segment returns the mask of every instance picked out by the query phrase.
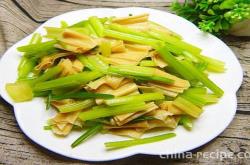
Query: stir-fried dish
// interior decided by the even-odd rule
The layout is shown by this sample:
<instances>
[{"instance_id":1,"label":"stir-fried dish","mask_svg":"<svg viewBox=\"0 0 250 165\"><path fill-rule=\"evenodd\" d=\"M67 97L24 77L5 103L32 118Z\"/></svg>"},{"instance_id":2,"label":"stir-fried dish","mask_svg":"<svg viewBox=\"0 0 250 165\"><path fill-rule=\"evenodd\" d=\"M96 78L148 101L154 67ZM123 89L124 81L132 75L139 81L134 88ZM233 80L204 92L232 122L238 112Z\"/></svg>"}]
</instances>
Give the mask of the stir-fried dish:
<instances>
[{"instance_id":1,"label":"stir-fried dish","mask_svg":"<svg viewBox=\"0 0 250 165\"><path fill-rule=\"evenodd\" d=\"M174 137L176 133L167 133L162 135L145 138L139 138L147 132L161 129L170 132L180 125L191 131L193 121L202 114L205 105L216 103L223 94L223 90L208 78L209 72L225 72L224 63L218 60L203 55L201 49L184 41L180 35L148 19L149 13L139 15L130 15L126 17L111 17L99 18L94 16L70 26L63 20L60 27L45 27L46 35L34 34L28 45L17 47L18 51L23 53L18 69L18 78L16 82L6 84L6 89L10 97L16 102L30 101L35 97L45 97L46 110L54 110L58 113L46 123L43 129L52 131L57 136L67 136L73 131L82 131L83 135L71 144L73 148L97 133L107 133L134 138L131 140L105 143L106 148L119 148L154 142Z\"/></svg>"}]
</instances>

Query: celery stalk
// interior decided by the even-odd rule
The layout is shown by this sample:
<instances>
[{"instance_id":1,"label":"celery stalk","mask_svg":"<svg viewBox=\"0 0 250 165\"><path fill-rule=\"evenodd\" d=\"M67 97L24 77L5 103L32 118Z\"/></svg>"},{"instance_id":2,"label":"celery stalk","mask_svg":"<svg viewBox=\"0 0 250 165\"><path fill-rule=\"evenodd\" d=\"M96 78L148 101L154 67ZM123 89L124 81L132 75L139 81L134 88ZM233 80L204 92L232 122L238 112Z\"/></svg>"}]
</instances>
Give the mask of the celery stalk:
<instances>
[{"instance_id":1,"label":"celery stalk","mask_svg":"<svg viewBox=\"0 0 250 165\"><path fill-rule=\"evenodd\" d=\"M183 117L182 115L179 121L179 124L183 125L185 129L186 128L187 130L191 130L193 125L192 120L189 116L184 115Z\"/></svg>"},{"instance_id":2,"label":"celery stalk","mask_svg":"<svg viewBox=\"0 0 250 165\"><path fill-rule=\"evenodd\" d=\"M63 69L59 66L54 66L56 67L50 68L40 76L28 82L32 85L36 85L35 84L43 82L51 79L56 77L62 70Z\"/></svg>"},{"instance_id":3,"label":"celery stalk","mask_svg":"<svg viewBox=\"0 0 250 165\"><path fill-rule=\"evenodd\" d=\"M143 37L149 38L150 36L142 32L134 30L134 29L121 25L113 23L111 24L109 24L108 27L109 29L120 32L129 34L134 35L135 35Z\"/></svg>"},{"instance_id":4,"label":"celery stalk","mask_svg":"<svg viewBox=\"0 0 250 165\"><path fill-rule=\"evenodd\" d=\"M56 40L52 40L50 41L43 42L41 43L31 44L23 46L17 48L18 51L23 52L30 54L35 54L39 52L43 52L54 47L54 44L58 43L57 42Z\"/></svg>"},{"instance_id":5,"label":"celery stalk","mask_svg":"<svg viewBox=\"0 0 250 165\"><path fill-rule=\"evenodd\" d=\"M28 101L32 100L33 96L33 93L31 88L29 84L25 82L18 82L14 83L7 83L5 87L6 90L10 97L16 102L21 102Z\"/></svg>"},{"instance_id":6,"label":"celery stalk","mask_svg":"<svg viewBox=\"0 0 250 165\"><path fill-rule=\"evenodd\" d=\"M105 143L105 147L109 149L117 149L127 147L138 145L150 143L152 143L164 140L175 137L177 135L174 133L166 133L168 134L164 134L150 137L140 139L128 140L112 142L107 142Z\"/></svg>"},{"instance_id":7,"label":"celery stalk","mask_svg":"<svg viewBox=\"0 0 250 165\"><path fill-rule=\"evenodd\" d=\"M35 92L50 90L60 88L71 87L85 84L89 82L90 81L102 76L103 75L99 72L95 71L85 71L87 72L76 73L78 74L67 76L68 77L63 77L56 79L44 82L39 83L34 86L34 91L37 91Z\"/></svg>"},{"instance_id":8,"label":"celery stalk","mask_svg":"<svg viewBox=\"0 0 250 165\"><path fill-rule=\"evenodd\" d=\"M140 79L149 80L157 81L162 82L168 84L170 84L174 82L175 81L169 78L158 75L155 73L157 69L149 67L133 66L121 65L117 65L119 66L112 66L108 68L108 72L111 73L115 74L119 74L123 76L127 76L129 77L133 76Z\"/></svg>"},{"instance_id":9,"label":"celery stalk","mask_svg":"<svg viewBox=\"0 0 250 165\"><path fill-rule=\"evenodd\" d=\"M107 57L110 56L111 52L111 42L107 41L102 41L100 45L100 50L102 55Z\"/></svg>"},{"instance_id":10,"label":"celery stalk","mask_svg":"<svg viewBox=\"0 0 250 165\"><path fill-rule=\"evenodd\" d=\"M93 65L85 55L78 55L77 58L82 64L88 68L93 71L94 70L96 70L95 66Z\"/></svg>"},{"instance_id":11,"label":"celery stalk","mask_svg":"<svg viewBox=\"0 0 250 165\"><path fill-rule=\"evenodd\" d=\"M110 106L114 106L118 105L127 104L138 102L143 102L157 100L161 100L165 98L163 94L159 93L146 93L142 94L129 96L125 96L119 97L113 99L109 99L104 101L105 103L106 104Z\"/></svg>"},{"instance_id":12,"label":"celery stalk","mask_svg":"<svg viewBox=\"0 0 250 165\"><path fill-rule=\"evenodd\" d=\"M90 23L94 29L96 33L99 37L103 37L103 32L104 28L102 23L98 17L94 16L90 17L88 18L90 19L88 19Z\"/></svg>"},{"instance_id":13,"label":"celery stalk","mask_svg":"<svg viewBox=\"0 0 250 165\"><path fill-rule=\"evenodd\" d=\"M188 62L183 60L182 62L181 60L181 63L190 73L191 74L194 76L195 76L195 78L201 82L218 96L221 97L223 95L224 91L220 88L203 73L196 69L193 65Z\"/></svg>"},{"instance_id":14,"label":"celery stalk","mask_svg":"<svg viewBox=\"0 0 250 165\"><path fill-rule=\"evenodd\" d=\"M195 105L193 104L189 101L180 96L178 97L173 102L173 104L189 115L193 117L198 118L202 112L203 110Z\"/></svg>"},{"instance_id":15,"label":"celery stalk","mask_svg":"<svg viewBox=\"0 0 250 165\"><path fill-rule=\"evenodd\" d=\"M83 134L71 144L72 149L73 148L77 146L90 137L96 134L102 130L102 124L97 124L91 127Z\"/></svg>"},{"instance_id":16,"label":"celery stalk","mask_svg":"<svg viewBox=\"0 0 250 165\"><path fill-rule=\"evenodd\" d=\"M122 105L110 107L106 106L107 107L101 106L97 108L94 108L90 110L86 111L80 113L79 118L83 121L95 119L103 117L115 116L116 115L130 113L140 111L147 109L147 104L146 104L143 102L136 102L138 103L133 103L126 105Z\"/></svg>"},{"instance_id":17,"label":"celery stalk","mask_svg":"<svg viewBox=\"0 0 250 165\"><path fill-rule=\"evenodd\" d=\"M197 47L182 40L180 40L176 38L166 34L164 34L161 32L153 30L149 31L146 33L156 38L157 39L161 40L168 43L175 45L180 48L184 50L189 51L191 53L200 53L201 51L201 49Z\"/></svg>"},{"instance_id":18,"label":"celery stalk","mask_svg":"<svg viewBox=\"0 0 250 165\"><path fill-rule=\"evenodd\" d=\"M189 73L191 72L186 68L176 59L175 58L169 51L170 50L166 47L168 46L164 46L157 50L160 54L163 59L179 74L183 77L188 80L192 80L195 79L193 75Z\"/></svg>"},{"instance_id":19,"label":"celery stalk","mask_svg":"<svg viewBox=\"0 0 250 165\"><path fill-rule=\"evenodd\" d=\"M142 66L147 67L151 67L156 66L155 62L151 60L142 60L139 65Z\"/></svg>"},{"instance_id":20,"label":"celery stalk","mask_svg":"<svg viewBox=\"0 0 250 165\"><path fill-rule=\"evenodd\" d=\"M98 71L103 73L107 73L107 71L109 67L108 63L107 65L103 60L102 61L100 57L96 55L97 56L90 56L86 58L88 58L88 62L94 67L91 67L96 69L94 70L98 70Z\"/></svg>"},{"instance_id":21,"label":"celery stalk","mask_svg":"<svg viewBox=\"0 0 250 165\"><path fill-rule=\"evenodd\" d=\"M32 59L28 59L27 56L26 58L24 53L24 57L23 55L20 64L19 62L18 71L18 79L21 79L27 77L30 72L32 71L36 64L36 61ZM30 44L36 44L41 42L42 40L42 38L40 34L36 33L34 33L29 43Z\"/></svg>"},{"instance_id":22,"label":"celery stalk","mask_svg":"<svg viewBox=\"0 0 250 165\"><path fill-rule=\"evenodd\" d=\"M86 92L78 91L80 92L67 93L69 94L65 93L67 94L64 93L63 95L56 95L52 96L52 99L55 100L70 99L87 99L94 98L92 99L97 98L106 99L110 99L114 98L114 96L109 94L94 93Z\"/></svg>"},{"instance_id":23,"label":"celery stalk","mask_svg":"<svg viewBox=\"0 0 250 165\"><path fill-rule=\"evenodd\" d=\"M90 99L89 99L82 101L78 101L71 103L59 106L58 107L58 111L59 109L60 113L66 113L76 111L85 109L90 107L94 105L95 104L94 100Z\"/></svg>"},{"instance_id":24,"label":"celery stalk","mask_svg":"<svg viewBox=\"0 0 250 165\"><path fill-rule=\"evenodd\" d=\"M104 34L105 36L114 38L123 40L133 42L140 44L149 45L155 48L160 46L164 43L162 41L154 39L138 36L129 34L116 31L107 29L104 29Z\"/></svg>"}]
</instances>

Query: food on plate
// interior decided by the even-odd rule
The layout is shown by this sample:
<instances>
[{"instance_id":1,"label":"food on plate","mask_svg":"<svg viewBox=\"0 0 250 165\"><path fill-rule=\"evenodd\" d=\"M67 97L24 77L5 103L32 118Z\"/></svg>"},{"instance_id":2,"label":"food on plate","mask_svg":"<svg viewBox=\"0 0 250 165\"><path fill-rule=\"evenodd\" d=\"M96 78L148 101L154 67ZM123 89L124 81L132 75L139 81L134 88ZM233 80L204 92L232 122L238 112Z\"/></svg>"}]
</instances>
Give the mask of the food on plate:
<instances>
[{"instance_id":1,"label":"food on plate","mask_svg":"<svg viewBox=\"0 0 250 165\"><path fill-rule=\"evenodd\" d=\"M10 97L16 102L30 101L36 97L44 97L46 104L46 109L54 110L58 113L49 120L44 129L52 131L57 136L68 136L72 130L80 131L84 133L70 145L75 147L98 133L108 133L133 138L134 140L115 142L108 142L104 144L108 149L119 148L154 142L174 137L176 133L171 133L145 138L140 137L148 131L153 131L157 129L172 130L181 125L188 130L192 129L193 121L202 114L204 106L216 103L223 94L223 90L208 78L210 72L221 73L225 71L224 62L203 55L201 49L183 40L182 36L159 24L149 20L149 13L124 17L111 17L99 18L94 16L69 26L66 22L62 21L61 27L45 27L46 32L44 36L35 32L28 44L17 48L19 52L23 52L18 69L18 79L13 83L6 83L6 89Z\"/></svg>"}]
</instances>

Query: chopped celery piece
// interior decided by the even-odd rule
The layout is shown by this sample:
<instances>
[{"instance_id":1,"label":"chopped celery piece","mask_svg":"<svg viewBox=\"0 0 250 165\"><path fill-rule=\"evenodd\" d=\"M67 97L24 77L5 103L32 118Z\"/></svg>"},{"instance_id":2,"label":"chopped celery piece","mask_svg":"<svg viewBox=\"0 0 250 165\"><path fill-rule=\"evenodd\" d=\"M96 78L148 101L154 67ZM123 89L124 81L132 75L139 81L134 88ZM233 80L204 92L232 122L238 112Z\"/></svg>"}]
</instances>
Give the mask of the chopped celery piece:
<instances>
[{"instance_id":1,"label":"chopped celery piece","mask_svg":"<svg viewBox=\"0 0 250 165\"><path fill-rule=\"evenodd\" d=\"M181 64L187 68L187 69L190 73L191 74L194 76L195 76L195 78L201 82L218 96L221 97L224 93L224 91L220 88L203 73L196 69L192 64L188 62L183 60L182 62L181 60Z\"/></svg>"},{"instance_id":2,"label":"chopped celery piece","mask_svg":"<svg viewBox=\"0 0 250 165\"><path fill-rule=\"evenodd\" d=\"M157 120L157 118L150 116L141 116L135 119L128 123L135 123L143 121L152 120Z\"/></svg>"},{"instance_id":3,"label":"chopped celery piece","mask_svg":"<svg viewBox=\"0 0 250 165\"><path fill-rule=\"evenodd\" d=\"M106 73L108 69L109 65L104 62L99 56L95 55L96 56L90 56L86 58L88 58L88 62L90 63L92 67L90 68L96 68L94 69L100 71L98 72Z\"/></svg>"},{"instance_id":4,"label":"chopped celery piece","mask_svg":"<svg viewBox=\"0 0 250 165\"><path fill-rule=\"evenodd\" d=\"M46 110L49 110L51 106L51 98L52 96L51 91L48 95L46 102Z\"/></svg>"},{"instance_id":5,"label":"chopped celery piece","mask_svg":"<svg viewBox=\"0 0 250 165\"><path fill-rule=\"evenodd\" d=\"M193 125L192 119L188 116L184 115L183 117L182 115L179 121L179 124L184 126L184 128L188 129L186 130L191 130Z\"/></svg>"},{"instance_id":6,"label":"chopped celery piece","mask_svg":"<svg viewBox=\"0 0 250 165\"><path fill-rule=\"evenodd\" d=\"M87 72L76 73L78 74L67 76L68 77L63 77L48 81L44 82L38 83L34 86L34 91L38 92L39 91L43 91L55 89L61 88L70 87L81 85L88 83L90 81L102 76L102 73L95 71L85 71Z\"/></svg>"},{"instance_id":7,"label":"chopped celery piece","mask_svg":"<svg viewBox=\"0 0 250 165\"><path fill-rule=\"evenodd\" d=\"M213 59L213 58L201 55L200 54L200 58L206 62L208 63L207 68L208 71L221 73L225 71L225 63L216 59Z\"/></svg>"},{"instance_id":8,"label":"chopped celery piece","mask_svg":"<svg viewBox=\"0 0 250 165\"><path fill-rule=\"evenodd\" d=\"M99 18L95 16L89 17L89 22L94 29L96 33L99 37L103 37L103 33L104 29L103 25Z\"/></svg>"},{"instance_id":9,"label":"chopped celery piece","mask_svg":"<svg viewBox=\"0 0 250 165\"><path fill-rule=\"evenodd\" d=\"M28 59L27 57L23 56L18 67L18 80L20 80L27 77L32 70L33 70L36 65L36 61L33 59Z\"/></svg>"},{"instance_id":10,"label":"chopped celery piece","mask_svg":"<svg viewBox=\"0 0 250 165\"><path fill-rule=\"evenodd\" d=\"M197 94L189 92L188 93L184 93L184 96L188 96L186 97L197 101L203 104L204 105L218 102L218 97L216 95L212 94Z\"/></svg>"},{"instance_id":11,"label":"chopped celery piece","mask_svg":"<svg viewBox=\"0 0 250 165\"><path fill-rule=\"evenodd\" d=\"M198 63L199 61L199 59L191 53L187 51L183 51L182 54L183 55L185 55L183 56L189 59L193 62Z\"/></svg>"},{"instance_id":12,"label":"chopped celery piece","mask_svg":"<svg viewBox=\"0 0 250 165\"><path fill-rule=\"evenodd\" d=\"M142 60L139 65L141 66L150 67L156 66L155 62L151 60Z\"/></svg>"},{"instance_id":13,"label":"chopped celery piece","mask_svg":"<svg viewBox=\"0 0 250 165\"><path fill-rule=\"evenodd\" d=\"M168 47L166 46L164 46L157 50L160 54L163 59L179 74L183 77L188 80L192 80L195 79L193 75L189 73L191 72L188 70L176 59L175 58L169 51Z\"/></svg>"},{"instance_id":14,"label":"chopped celery piece","mask_svg":"<svg viewBox=\"0 0 250 165\"><path fill-rule=\"evenodd\" d=\"M62 70L62 67L58 66L57 66L50 68L40 76L28 82L32 85L35 85L36 83L40 83L51 79L56 77Z\"/></svg>"},{"instance_id":15,"label":"chopped celery piece","mask_svg":"<svg viewBox=\"0 0 250 165\"><path fill-rule=\"evenodd\" d=\"M55 40L50 40L52 41L41 42L43 43L31 44L23 46L17 48L18 51L23 52L30 54L35 54L41 52L45 52L45 51L50 49L54 47L54 45L58 42Z\"/></svg>"},{"instance_id":16,"label":"chopped celery piece","mask_svg":"<svg viewBox=\"0 0 250 165\"><path fill-rule=\"evenodd\" d=\"M183 111L189 115L193 117L198 118L203 111L203 110L189 101L180 96L176 98L173 102L174 105L179 108Z\"/></svg>"},{"instance_id":17,"label":"chopped celery piece","mask_svg":"<svg viewBox=\"0 0 250 165\"><path fill-rule=\"evenodd\" d=\"M199 98L198 96L198 98L193 96L194 95L189 95L185 93L186 94L182 94L181 97L182 97L188 101L199 107L203 107L206 103L204 100Z\"/></svg>"},{"instance_id":18,"label":"chopped celery piece","mask_svg":"<svg viewBox=\"0 0 250 165\"><path fill-rule=\"evenodd\" d=\"M77 139L71 144L72 149L73 148L77 146L83 142L84 141L93 136L102 130L102 124L97 124L91 127L85 132Z\"/></svg>"},{"instance_id":19,"label":"chopped celery piece","mask_svg":"<svg viewBox=\"0 0 250 165\"><path fill-rule=\"evenodd\" d=\"M68 27L68 23L67 22L62 20L60 23L62 29L63 28L67 28Z\"/></svg>"},{"instance_id":20,"label":"chopped celery piece","mask_svg":"<svg viewBox=\"0 0 250 165\"><path fill-rule=\"evenodd\" d=\"M53 127L49 125L47 126L42 127L45 129L43 130L51 130L52 128Z\"/></svg>"},{"instance_id":21,"label":"chopped celery piece","mask_svg":"<svg viewBox=\"0 0 250 165\"><path fill-rule=\"evenodd\" d=\"M7 83L5 87L7 92L12 99L16 102L21 102L28 101L32 100L33 96L33 94L32 89L28 83L24 82L18 82L14 83Z\"/></svg>"},{"instance_id":22,"label":"chopped celery piece","mask_svg":"<svg viewBox=\"0 0 250 165\"><path fill-rule=\"evenodd\" d=\"M68 27L86 27L89 23L89 21L88 20L85 20L78 22Z\"/></svg>"},{"instance_id":23,"label":"chopped celery piece","mask_svg":"<svg viewBox=\"0 0 250 165\"><path fill-rule=\"evenodd\" d=\"M150 80L157 81L168 84L171 84L175 81L169 78L165 77L164 77L160 75L157 75L157 69L155 68L147 67L135 66L123 65L119 65L117 66L112 66L108 68L108 72L110 73L119 74L123 76L134 76L140 79L140 78L144 80Z\"/></svg>"},{"instance_id":24,"label":"chopped celery piece","mask_svg":"<svg viewBox=\"0 0 250 165\"><path fill-rule=\"evenodd\" d=\"M18 71L18 79L22 79L27 77L29 73L33 70L36 64L36 60L27 58L27 56L26 58L24 53L24 57L23 55L20 64L19 62ZM34 33L29 43L30 44L36 44L41 42L42 40L42 38L40 34L38 33Z\"/></svg>"},{"instance_id":25,"label":"chopped celery piece","mask_svg":"<svg viewBox=\"0 0 250 165\"><path fill-rule=\"evenodd\" d=\"M86 111L80 113L79 118L83 121L85 121L99 118L113 116L117 115L122 114L130 113L139 111L146 110L148 106L143 102L136 102L138 103L133 103L126 105L122 105L110 107L106 106L99 106L90 110Z\"/></svg>"},{"instance_id":26,"label":"chopped celery piece","mask_svg":"<svg viewBox=\"0 0 250 165\"><path fill-rule=\"evenodd\" d=\"M86 92L78 91L80 92L68 93L70 94L56 95L52 96L52 99L55 100L70 99L84 99L97 98L106 99L110 99L114 98L114 96L109 94L94 93Z\"/></svg>"},{"instance_id":27,"label":"chopped celery piece","mask_svg":"<svg viewBox=\"0 0 250 165\"><path fill-rule=\"evenodd\" d=\"M189 89L184 92L186 93L190 93L188 92L195 94L206 94L207 93L207 89L203 87L197 87L193 88L189 88Z\"/></svg>"},{"instance_id":28,"label":"chopped celery piece","mask_svg":"<svg viewBox=\"0 0 250 165\"><path fill-rule=\"evenodd\" d=\"M142 94L129 96L125 96L119 97L113 99L109 99L104 101L105 103L106 104L110 106L114 106L124 104L128 104L138 102L143 102L157 100L161 100L165 98L163 94L159 93L146 93Z\"/></svg>"},{"instance_id":29,"label":"chopped celery piece","mask_svg":"<svg viewBox=\"0 0 250 165\"><path fill-rule=\"evenodd\" d=\"M44 91L40 92L33 92L34 97L47 97L49 95L51 91Z\"/></svg>"},{"instance_id":30,"label":"chopped celery piece","mask_svg":"<svg viewBox=\"0 0 250 165\"><path fill-rule=\"evenodd\" d=\"M94 100L90 99L89 99L82 101L78 101L71 103L59 106L58 107L58 111L59 109L60 113L66 113L76 111L85 109L90 107L94 105L95 104Z\"/></svg>"},{"instance_id":31,"label":"chopped celery piece","mask_svg":"<svg viewBox=\"0 0 250 165\"><path fill-rule=\"evenodd\" d=\"M66 28L62 28L50 27L44 27L47 33L45 36L47 38L56 39L60 37L62 33L65 29Z\"/></svg>"},{"instance_id":32,"label":"chopped celery piece","mask_svg":"<svg viewBox=\"0 0 250 165\"><path fill-rule=\"evenodd\" d=\"M156 30L151 30L146 33L156 38L157 39L158 39L171 44L176 46L184 50L188 51L192 53L200 53L201 51L201 49L197 47L182 40L180 40L176 38Z\"/></svg>"},{"instance_id":33,"label":"chopped celery piece","mask_svg":"<svg viewBox=\"0 0 250 165\"><path fill-rule=\"evenodd\" d=\"M138 145L150 143L152 143L164 140L175 137L177 135L174 133L166 133L168 134L164 134L150 137L140 139L128 140L112 142L107 142L105 143L105 147L109 149L116 149L128 147Z\"/></svg>"},{"instance_id":34,"label":"chopped celery piece","mask_svg":"<svg viewBox=\"0 0 250 165\"><path fill-rule=\"evenodd\" d=\"M93 65L85 55L78 55L77 57L80 62L85 66L91 70L94 71L92 70L96 70L95 66Z\"/></svg>"},{"instance_id":35,"label":"chopped celery piece","mask_svg":"<svg viewBox=\"0 0 250 165\"><path fill-rule=\"evenodd\" d=\"M107 57L111 55L111 42L109 41L102 41L100 45L100 50L102 55Z\"/></svg>"},{"instance_id":36,"label":"chopped celery piece","mask_svg":"<svg viewBox=\"0 0 250 165\"><path fill-rule=\"evenodd\" d=\"M154 39L138 36L129 34L116 31L107 29L104 29L104 34L105 36L114 38L123 40L137 43L147 45L149 45L155 48L158 47L160 47L163 43L162 41Z\"/></svg>"},{"instance_id":37,"label":"chopped celery piece","mask_svg":"<svg viewBox=\"0 0 250 165\"><path fill-rule=\"evenodd\" d=\"M137 31L134 29L121 25L113 23L114 24L110 24L109 23L108 28L115 31L123 32L123 33L135 35L144 37L149 38L150 36L142 32L138 31Z\"/></svg>"}]
</instances>

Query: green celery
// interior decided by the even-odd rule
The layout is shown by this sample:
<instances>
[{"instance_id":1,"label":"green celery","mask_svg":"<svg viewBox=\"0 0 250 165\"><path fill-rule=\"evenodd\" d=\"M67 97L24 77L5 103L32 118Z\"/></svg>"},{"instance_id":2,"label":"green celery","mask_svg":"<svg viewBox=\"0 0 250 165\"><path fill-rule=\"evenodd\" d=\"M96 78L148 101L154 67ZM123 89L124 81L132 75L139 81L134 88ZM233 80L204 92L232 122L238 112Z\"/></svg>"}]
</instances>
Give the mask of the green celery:
<instances>
[{"instance_id":1,"label":"green celery","mask_svg":"<svg viewBox=\"0 0 250 165\"><path fill-rule=\"evenodd\" d=\"M137 118L132 120L133 121L128 122L131 123L135 123L143 121L153 120L157 120L157 118L150 116L141 116Z\"/></svg>"},{"instance_id":2,"label":"green celery","mask_svg":"<svg viewBox=\"0 0 250 165\"><path fill-rule=\"evenodd\" d=\"M107 71L109 67L109 65L104 62L99 56L95 55L96 56L88 56L87 59L88 57L88 62L94 67L91 67L96 69L94 70L98 70L98 71L103 73L107 73Z\"/></svg>"},{"instance_id":3,"label":"green celery","mask_svg":"<svg viewBox=\"0 0 250 165\"><path fill-rule=\"evenodd\" d=\"M116 31L107 29L104 29L104 34L105 36L114 38L123 40L133 42L140 44L149 45L155 48L158 47L162 46L164 43L162 41L154 39L138 36L129 34Z\"/></svg>"},{"instance_id":4,"label":"green celery","mask_svg":"<svg viewBox=\"0 0 250 165\"><path fill-rule=\"evenodd\" d=\"M192 80L195 79L193 75L189 73L191 72L189 71L170 53L168 48L169 47L165 46L158 49L157 50L160 54L160 55L168 64L170 66L179 74L183 77L188 80Z\"/></svg>"},{"instance_id":5,"label":"green celery","mask_svg":"<svg viewBox=\"0 0 250 165\"><path fill-rule=\"evenodd\" d=\"M83 134L71 144L72 149L73 148L77 146L90 137L91 137L96 134L102 130L102 124L95 124L95 125L91 127Z\"/></svg>"},{"instance_id":6,"label":"green celery","mask_svg":"<svg viewBox=\"0 0 250 165\"><path fill-rule=\"evenodd\" d=\"M182 97L188 101L199 107L203 107L206 103L203 99L201 99L198 97L196 97L192 95L184 93L184 94L181 95L181 97Z\"/></svg>"},{"instance_id":7,"label":"green celery","mask_svg":"<svg viewBox=\"0 0 250 165\"><path fill-rule=\"evenodd\" d=\"M47 97L46 104L46 110L49 110L51 106L51 99L52 95L51 92L50 92Z\"/></svg>"},{"instance_id":8,"label":"green celery","mask_svg":"<svg viewBox=\"0 0 250 165\"><path fill-rule=\"evenodd\" d=\"M68 27L68 23L67 22L62 20L60 23L62 29L63 28L67 28Z\"/></svg>"},{"instance_id":9,"label":"green celery","mask_svg":"<svg viewBox=\"0 0 250 165\"><path fill-rule=\"evenodd\" d=\"M100 50L102 55L107 57L111 55L111 42L109 41L102 41L100 45Z\"/></svg>"},{"instance_id":10,"label":"green celery","mask_svg":"<svg viewBox=\"0 0 250 165\"><path fill-rule=\"evenodd\" d=\"M112 66L108 68L108 72L111 73L115 74L119 74L123 76L132 76L146 80L150 80L162 82L167 84L171 84L175 81L173 80L156 74L157 69L155 68L147 67L135 66L123 65L120 65L116 66Z\"/></svg>"},{"instance_id":11,"label":"green celery","mask_svg":"<svg viewBox=\"0 0 250 165\"><path fill-rule=\"evenodd\" d=\"M151 31L147 31L147 35L148 34L155 38L171 44L176 46L191 53L200 53L201 51L201 49L182 40L180 40L176 38L156 30L149 30Z\"/></svg>"},{"instance_id":12,"label":"green celery","mask_svg":"<svg viewBox=\"0 0 250 165\"><path fill-rule=\"evenodd\" d=\"M66 94L68 93L61 95L53 95L52 98L54 100L70 99L87 99L94 98L92 99L97 98L106 99L110 99L114 98L114 96L109 94L94 93L86 92L79 91L79 92L70 93Z\"/></svg>"},{"instance_id":13,"label":"green celery","mask_svg":"<svg viewBox=\"0 0 250 165\"><path fill-rule=\"evenodd\" d=\"M43 82L51 79L56 77L62 70L62 67L58 66L56 66L51 68L50 68L40 76L34 79L29 81L29 82L31 85L35 85L35 84Z\"/></svg>"},{"instance_id":14,"label":"green celery","mask_svg":"<svg viewBox=\"0 0 250 165\"><path fill-rule=\"evenodd\" d=\"M96 33L98 36L99 37L103 37L104 26L103 25L99 18L95 16L92 16L88 18L89 22L94 29Z\"/></svg>"},{"instance_id":15,"label":"green celery","mask_svg":"<svg viewBox=\"0 0 250 165\"><path fill-rule=\"evenodd\" d=\"M181 116L181 117L179 121L179 124L184 126L184 128L188 129L186 130L191 130L193 126L193 124L192 119L188 116L185 115Z\"/></svg>"},{"instance_id":16,"label":"green celery","mask_svg":"<svg viewBox=\"0 0 250 165\"><path fill-rule=\"evenodd\" d=\"M126 105L122 105L110 107L106 106L107 107L101 106L97 108L92 108L91 110L85 111L80 113L79 118L83 121L91 120L100 118L105 117L114 116L116 115L130 113L145 110L148 108L147 104L146 104L143 102L136 102L138 103L133 103Z\"/></svg>"},{"instance_id":17,"label":"green celery","mask_svg":"<svg viewBox=\"0 0 250 165\"><path fill-rule=\"evenodd\" d=\"M33 92L34 97L47 97L49 95L51 91L44 91L40 92Z\"/></svg>"},{"instance_id":18,"label":"green celery","mask_svg":"<svg viewBox=\"0 0 250 165\"><path fill-rule=\"evenodd\" d=\"M83 85L87 83L92 80L93 80L102 76L102 73L95 71L85 71L87 72L76 73L78 74L67 76L68 77L63 77L48 81L44 82L38 83L34 86L34 91L36 91L36 92L49 90L61 88L70 87L81 85Z\"/></svg>"},{"instance_id":19,"label":"green celery","mask_svg":"<svg viewBox=\"0 0 250 165\"><path fill-rule=\"evenodd\" d=\"M129 147L137 145L145 144L150 143L152 143L164 140L175 137L177 135L174 133L166 133L168 134L164 134L150 137L140 139L128 140L112 142L107 142L105 143L105 147L109 149L117 149L122 148Z\"/></svg>"},{"instance_id":20,"label":"green celery","mask_svg":"<svg viewBox=\"0 0 250 165\"><path fill-rule=\"evenodd\" d=\"M28 58L26 56L25 58L25 53L23 57L22 55L21 62L19 63L18 70L18 79L22 79L27 77L30 72L32 71L36 64L36 61ZM41 42L42 40L42 38L40 34L38 33L34 33L29 43L30 44L36 44Z\"/></svg>"},{"instance_id":21,"label":"green celery","mask_svg":"<svg viewBox=\"0 0 250 165\"><path fill-rule=\"evenodd\" d=\"M7 83L5 87L6 90L10 97L16 102L21 102L28 101L32 100L33 96L33 94L32 89L28 83L24 82L18 82L14 83Z\"/></svg>"},{"instance_id":22,"label":"green celery","mask_svg":"<svg viewBox=\"0 0 250 165\"><path fill-rule=\"evenodd\" d=\"M82 101L78 101L71 103L63 105L61 105L57 107L61 114L62 113L66 113L76 111L85 109L90 107L94 105L95 104L94 100L90 99L89 99Z\"/></svg>"},{"instance_id":23,"label":"green celery","mask_svg":"<svg viewBox=\"0 0 250 165\"><path fill-rule=\"evenodd\" d=\"M93 71L96 70L95 66L91 63L87 57L88 56L82 55L78 55L77 58L82 64L88 68Z\"/></svg>"},{"instance_id":24,"label":"green celery","mask_svg":"<svg viewBox=\"0 0 250 165\"><path fill-rule=\"evenodd\" d=\"M47 33L45 36L46 38L55 39L59 38L64 30L65 30L65 28L61 28L51 27L44 27Z\"/></svg>"},{"instance_id":25,"label":"green celery","mask_svg":"<svg viewBox=\"0 0 250 165\"><path fill-rule=\"evenodd\" d=\"M195 118L198 118L201 114L203 110L195 105L189 101L180 96L176 98L173 102L173 104L189 115Z\"/></svg>"},{"instance_id":26,"label":"green celery","mask_svg":"<svg viewBox=\"0 0 250 165\"><path fill-rule=\"evenodd\" d=\"M196 87L194 88L189 88L189 89L184 92L186 93L190 93L188 92L195 94L207 94L207 89L203 87Z\"/></svg>"},{"instance_id":27,"label":"green celery","mask_svg":"<svg viewBox=\"0 0 250 165\"><path fill-rule=\"evenodd\" d=\"M183 60L182 62L181 60L181 63L190 73L191 74L194 76L195 76L195 78L201 82L218 96L221 97L223 94L224 93L222 89L220 88L203 73L196 69L192 64L188 62Z\"/></svg>"},{"instance_id":28,"label":"green celery","mask_svg":"<svg viewBox=\"0 0 250 165\"><path fill-rule=\"evenodd\" d=\"M133 35L139 36L147 38L151 37L150 36L142 32L138 31L137 31L134 29L121 25L113 23L111 24L109 24L108 27L109 29L120 32Z\"/></svg>"},{"instance_id":29,"label":"green celery","mask_svg":"<svg viewBox=\"0 0 250 165\"><path fill-rule=\"evenodd\" d=\"M163 94L159 93L146 93L142 94L129 96L125 96L119 97L112 99L104 100L105 104L109 105L110 106L115 106L119 105L132 103L139 102L143 102L157 100L161 100L165 98Z\"/></svg>"},{"instance_id":30,"label":"green celery","mask_svg":"<svg viewBox=\"0 0 250 165\"><path fill-rule=\"evenodd\" d=\"M27 55L28 57L31 54L37 54L35 53L45 52L50 49L55 47L53 46L58 42L55 40L50 40L52 41L41 42L43 43L31 44L23 46L17 48L17 50L21 52L25 52Z\"/></svg>"},{"instance_id":31,"label":"green celery","mask_svg":"<svg viewBox=\"0 0 250 165\"><path fill-rule=\"evenodd\" d=\"M148 67L152 67L156 66L155 62L151 60L142 60L139 65L141 66Z\"/></svg>"}]
</instances>

